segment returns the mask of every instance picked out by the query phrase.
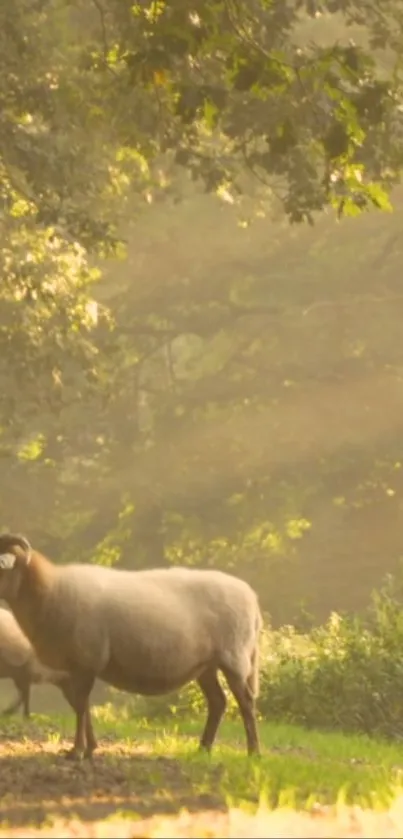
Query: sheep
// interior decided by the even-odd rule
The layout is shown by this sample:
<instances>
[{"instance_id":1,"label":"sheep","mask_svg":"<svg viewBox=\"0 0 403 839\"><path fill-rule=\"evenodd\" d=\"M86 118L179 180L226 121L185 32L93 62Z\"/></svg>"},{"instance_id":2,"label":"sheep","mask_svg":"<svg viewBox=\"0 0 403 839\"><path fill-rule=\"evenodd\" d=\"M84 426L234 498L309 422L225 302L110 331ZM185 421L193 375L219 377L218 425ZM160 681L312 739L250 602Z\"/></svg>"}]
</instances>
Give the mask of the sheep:
<instances>
[{"instance_id":1,"label":"sheep","mask_svg":"<svg viewBox=\"0 0 403 839\"><path fill-rule=\"evenodd\" d=\"M207 719L198 747L210 752L226 707L226 697L218 679L218 671L222 673L238 705L245 729L248 755L260 753L256 721L255 702L259 687L259 638L262 621L257 595L245 581L218 570L177 567L130 571L88 564L70 564L58 566L33 548L24 536L4 532L0 537L0 598L4 599L33 646L40 661L52 669L68 672L69 676L59 686L75 713L76 723L74 746L66 755L74 759L91 758L97 746L90 713L90 696L96 677L115 688L146 696L161 695L177 690L192 681L197 682L207 702Z\"/></svg>"},{"instance_id":2,"label":"sheep","mask_svg":"<svg viewBox=\"0 0 403 839\"><path fill-rule=\"evenodd\" d=\"M18 710L21 705L23 706L23 714L27 719L30 715L30 693L31 685L46 682L56 684L64 678L66 674L52 671L40 664L28 639L22 631L13 614L4 608L0 608L0 679L9 678L13 680L18 692L17 699L2 711L2 715L10 715Z\"/></svg>"}]
</instances>

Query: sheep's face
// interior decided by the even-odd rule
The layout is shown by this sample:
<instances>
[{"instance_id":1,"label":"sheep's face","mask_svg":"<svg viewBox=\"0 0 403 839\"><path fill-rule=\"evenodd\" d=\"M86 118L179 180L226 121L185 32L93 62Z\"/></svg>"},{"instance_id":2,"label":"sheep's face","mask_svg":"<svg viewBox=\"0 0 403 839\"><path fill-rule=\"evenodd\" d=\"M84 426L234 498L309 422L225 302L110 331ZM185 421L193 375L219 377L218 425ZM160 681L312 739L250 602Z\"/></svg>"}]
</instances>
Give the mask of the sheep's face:
<instances>
[{"instance_id":1,"label":"sheep's face","mask_svg":"<svg viewBox=\"0 0 403 839\"><path fill-rule=\"evenodd\" d=\"M14 599L18 593L24 568L29 564L31 553L31 548L27 540L21 536L15 536L11 534L0 534L0 598L8 602Z\"/></svg>"},{"instance_id":2,"label":"sheep's face","mask_svg":"<svg viewBox=\"0 0 403 839\"><path fill-rule=\"evenodd\" d=\"M0 598L10 603L16 596L20 586L22 568L17 564L17 559L14 554L8 554L4 555L0 555ZM5 561L9 561L14 560L15 564L13 565L5 566Z\"/></svg>"}]
</instances>

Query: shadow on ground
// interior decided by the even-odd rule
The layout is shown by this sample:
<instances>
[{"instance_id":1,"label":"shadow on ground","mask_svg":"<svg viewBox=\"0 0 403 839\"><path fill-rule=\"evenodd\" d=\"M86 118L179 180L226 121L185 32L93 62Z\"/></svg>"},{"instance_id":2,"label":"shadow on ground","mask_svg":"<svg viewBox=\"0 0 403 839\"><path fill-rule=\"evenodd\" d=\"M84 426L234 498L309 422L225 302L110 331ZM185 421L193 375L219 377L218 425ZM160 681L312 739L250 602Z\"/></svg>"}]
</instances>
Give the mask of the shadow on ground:
<instances>
[{"instance_id":1,"label":"shadow on ground","mask_svg":"<svg viewBox=\"0 0 403 839\"><path fill-rule=\"evenodd\" d=\"M177 813L183 806L191 812L208 808L226 811L224 799L214 790L219 787L220 765L211 765L209 789L197 788L185 763L169 757L152 756L144 752L144 747L129 746L103 741L93 761L84 761L78 764L67 760L60 752L68 743L51 744L18 739L0 738L0 822L12 828L34 823L38 825L49 819L75 817L88 821L100 820L122 811L144 817L160 813Z\"/></svg>"}]
</instances>

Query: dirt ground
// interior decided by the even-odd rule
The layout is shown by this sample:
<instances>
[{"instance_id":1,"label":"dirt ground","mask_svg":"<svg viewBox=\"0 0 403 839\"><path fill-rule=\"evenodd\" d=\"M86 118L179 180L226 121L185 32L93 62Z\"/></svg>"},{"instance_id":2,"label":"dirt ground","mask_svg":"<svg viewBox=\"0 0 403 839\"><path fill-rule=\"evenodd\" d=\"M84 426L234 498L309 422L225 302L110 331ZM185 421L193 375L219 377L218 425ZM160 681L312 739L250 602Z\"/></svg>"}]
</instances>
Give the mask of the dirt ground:
<instances>
[{"instance_id":1,"label":"dirt ground","mask_svg":"<svg viewBox=\"0 0 403 839\"><path fill-rule=\"evenodd\" d=\"M235 810L229 810L220 795L194 788L185 763L169 758L150 755L144 746L121 744L103 737L99 756L93 762L71 763L60 752L69 742L43 741L43 737L23 740L17 732L14 738L10 733L0 739L0 820L3 826L0 830L0 837L122 837L149 837L153 839L181 839L187 837L252 837L256 839L263 837L398 837L403 836L403 800L398 801L389 813L376 813L347 808L335 814L330 808L319 807L309 814L290 811L260 812L254 816Z\"/></svg>"},{"instance_id":2,"label":"dirt ground","mask_svg":"<svg viewBox=\"0 0 403 839\"><path fill-rule=\"evenodd\" d=\"M135 816L147 816L159 813L175 813L183 807L196 810L212 807L219 810L226 809L220 797L195 792L190 779L186 775L186 767L173 758L150 756L142 746L128 748L102 738L102 745L93 762L85 761L78 763L67 760L61 751L71 746L71 742L45 743L33 740L22 741L17 738L0 740L0 821L16 827L31 823L38 824L55 817L76 817L82 820L99 820L109 817L119 811L132 811Z\"/></svg>"}]
</instances>

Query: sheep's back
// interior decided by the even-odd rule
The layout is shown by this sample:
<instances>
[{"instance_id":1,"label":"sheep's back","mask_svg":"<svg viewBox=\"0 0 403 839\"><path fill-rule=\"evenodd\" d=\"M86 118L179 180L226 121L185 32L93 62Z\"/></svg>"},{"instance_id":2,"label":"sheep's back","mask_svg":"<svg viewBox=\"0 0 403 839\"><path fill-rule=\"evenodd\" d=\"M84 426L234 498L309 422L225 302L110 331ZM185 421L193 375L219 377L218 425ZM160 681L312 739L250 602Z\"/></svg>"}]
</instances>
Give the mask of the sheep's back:
<instances>
[{"instance_id":1,"label":"sheep's back","mask_svg":"<svg viewBox=\"0 0 403 839\"><path fill-rule=\"evenodd\" d=\"M204 615L210 617L219 616L221 621L226 618L231 622L235 619L239 622L240 615L257 609L257 595L245 581L220 571L211 569L191 569L179 567L149 569L138 571L127 571L88 565L71 565L65 567L60 578L64 600L71 598L84 609L90 609L100 606L121 608L124 603L146 613L152 606L168 619L178 614L179 605L184 615L201 617Z\"/></svg>"},{"instance_id":2,"label":"sheep's back","mask_svg":"<svg viewBox=\"0 0 403 839\"><path fill-rule=\"evenodd\" d=\"M72 615L80 611L84 617L90 613L117 615L128 609L146 621L153 615L158 623L182 620L192 625L206 619L212 627L219 622L221 632L225 624L241 626L254 620L258 607L256 593L245 581L217 570L190 569L178 567L153 569L138 571L126 571L90 565L71 565L65 567L60 577L58 601L70 605L67 611Z\"/></svg>"},{"instance_id":3,"label":"sheep's back","mask_svg":"<svg viewBox=\"0 0 403 839\"><path fill-rule=\"evenodd\" d=\"M43 639L43 647L37 648L44 662L50 666L64 668L70 659L93 668L99 673L111 659L126 665L128 661L149 662L177 658L206 660L223 645L236 645L252 636L256 622L257 598L249 585L239 579L215 570L198 570L179 568L126 571L89 565L69 565L61 569L47 606L49 623L52 627L52 636Z\"/></svg>"}]
</instances>

